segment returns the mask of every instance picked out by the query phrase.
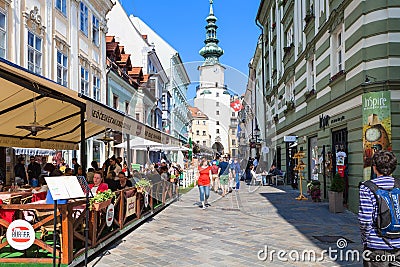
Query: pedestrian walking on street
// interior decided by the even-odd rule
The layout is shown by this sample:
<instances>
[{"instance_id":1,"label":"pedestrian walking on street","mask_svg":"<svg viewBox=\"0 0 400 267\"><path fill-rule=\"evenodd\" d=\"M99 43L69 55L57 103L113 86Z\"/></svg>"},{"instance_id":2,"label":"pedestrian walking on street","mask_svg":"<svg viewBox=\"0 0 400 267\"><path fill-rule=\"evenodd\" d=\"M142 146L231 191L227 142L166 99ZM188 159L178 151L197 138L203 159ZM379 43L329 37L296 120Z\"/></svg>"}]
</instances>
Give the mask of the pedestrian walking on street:
<instances>
[{"instance_id":1,"label":"pedestrian walking on street","mask_svg":"<svg viewBox=\"0 0 400 267\"><path fill-rule=\"evenodd\" d=\"M210 193L210 180L212 175L211 170L211 166L209 166L208 162L206 159L202 159L202 160L198 168L199 174L197 182L199 190L201 206L204 210L208 204L208 200Z\"/></svg>"},{"instance_id":2,"label":"pedestrian walking on street","mask_svg":"<svg viewBox=\"0 0 400 267\"><path fill-rule=\"evenodd\" d=\"M225 196L230 191L228 191L229 173L229 169L228 165L229 165L225 158L222 159L224 160L221 160L219 165L220 169L220 173L219 171L220 177L219 175L220 184L222 188L222 196Z\"/></svg>"},{"instance_id":3,"label":"pedestrian walking on street","mask_svg":"<svg viewBox=\"0 0 400 267\"><path fill-rule=\"evenodd\" d=\"M217 192L220 187L220 182L219 177L220 169L218 165L216 160L215 159L212 163L211 170L211 175L212 173L211 180L211 185L216 193Z\"/></svg>"},{"instance_id":4,"label":"pedestrian walking on street","mask_svg":"<svg viewBox=\"0 0 400 267\"><path fill-rule=\"evenodd\" d=\"M399 211L398 203L400 180L391 176L396 168L397 160L394 154L388 151L376 151L372 158L372 168L377 177L369 181L364 182L360 184L359 195L360 203L358 217L361 232L361 236L365 251L369 252L365 254L368 260L364 259L364 266L400 266L400 229L393 228L392 232L386 232L382 225L384 224L385 228L392 226L396 227L396 223L392 224L390 215L394 215L396 221ZM388 221L382 212L385 205L386 204L386 213L389 213ZM384 199L386 192L390 198ZM392 201L395 200L396 208ZM386 201L392 202L387 204Z\"/></svg>"},{"instance_id":5,"label":"pedestrian walking on street","mask_svg":"<svg viewBox=\"0 0 400 267\"><path fill-rule=\"evenodd\" d=\"M240 177L241 169L240 164L236 158L235 157L234 162L235 170L234 168L235 174L235 180L236 182L235 189L238 190L240 189Z\"/></svg>"}]
</instances>

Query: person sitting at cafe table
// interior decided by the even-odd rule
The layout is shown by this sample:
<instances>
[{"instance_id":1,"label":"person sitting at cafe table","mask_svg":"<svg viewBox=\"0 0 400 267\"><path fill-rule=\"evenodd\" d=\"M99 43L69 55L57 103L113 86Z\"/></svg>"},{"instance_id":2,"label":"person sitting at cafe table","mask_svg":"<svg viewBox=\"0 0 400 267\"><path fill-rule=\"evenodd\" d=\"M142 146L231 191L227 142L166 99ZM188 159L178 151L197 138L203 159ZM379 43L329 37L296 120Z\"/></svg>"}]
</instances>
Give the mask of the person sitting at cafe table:
<instances>
[{"instance_id":1,"label":"person sitting at cafe table","mask_svg":"<svg viewBox=\"0 0 400 267\"><path fill-rule=\"evenodd\" d=\"M108 173L104 181L108 186L109 189L114 192L115 191L118 189L119 179L115 172L113 171L112 171Z\"/></svg>"},{"instance_id":2,"label":"person sitting at cafe table","mask_svg":"<svg viewBox=\"0 0 400 267\"><path fill-rule=\"evenodd\" d=\"M268 177L268 180L271 181L272 184L272 177L275 176L280 175L282 174L281 170L278 169L275 165L276 164L272 164L267 177Z\"/></svg>"},{"instance_id":3,"label":"person sitting at cafe table","mask_svg":"<svg viewBox=\"0 0 400 267\"><path fill-rule=\"evenodd\" d=\"M89 188L91 189L93 195L95 195L100 192L103 192L109 189L108 185L107 184L103 182L102 172L101 171L97 171L94 173L93 180L94 184L89 184Z\"/></svg>"},{"instance_id":4,"label":"person sitting at cafe table","mask_svg":"<svg viewBox=\"0 0 400 267\"><path fill-rule=\"evenodd\" d=\"M132 182L126 177L125 173L121 171L118 175L119 179L118 190L121 190L127 188L132 187Z\"/></svg>"}]
</instances>

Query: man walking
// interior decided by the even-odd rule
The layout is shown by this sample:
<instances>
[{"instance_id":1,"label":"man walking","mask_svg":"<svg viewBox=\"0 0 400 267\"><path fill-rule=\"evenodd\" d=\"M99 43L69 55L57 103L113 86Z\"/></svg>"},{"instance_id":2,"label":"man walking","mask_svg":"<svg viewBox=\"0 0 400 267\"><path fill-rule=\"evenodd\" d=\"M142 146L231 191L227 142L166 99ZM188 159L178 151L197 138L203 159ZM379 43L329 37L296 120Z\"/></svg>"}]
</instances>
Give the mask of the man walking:
<instances>
[{"instance_id":1,"label":"man walking","mask_svg":"<svg viewBox=\"0 0 400 267\"><path fill-rule=\"evenodd\" d=\"M373 170L377 177L371 180L360 184L359 197L360 195L360 201L358 217L360 225L361 236L364 247L364 249L369 251L364 253L366 257L364 259L364 266L400 266L400 238L390 238L382 236L378 227L381 223L378 219L378 212L380 212L382 207L378 207L378 202L380 201L371 189L371 182L373 187L377 186L380 189L387 190L391 190L395 185L400 183L396 179L391 176L396 168L397 160L394 154L388 151L377 151L372 158L372 162Z\"/></svg>"}]
</instances>

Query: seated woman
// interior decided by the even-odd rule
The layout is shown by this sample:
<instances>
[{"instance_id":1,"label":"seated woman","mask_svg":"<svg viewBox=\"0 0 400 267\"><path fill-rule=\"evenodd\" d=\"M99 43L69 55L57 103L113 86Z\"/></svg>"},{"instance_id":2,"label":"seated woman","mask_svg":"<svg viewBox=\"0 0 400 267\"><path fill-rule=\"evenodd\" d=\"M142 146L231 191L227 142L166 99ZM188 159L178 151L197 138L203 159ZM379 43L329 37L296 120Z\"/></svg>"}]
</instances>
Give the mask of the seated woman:
<instances>
[{"instance_id":1,"label":"seated woman","mask_svg":"<svg viewBox=\"0 0 400 267\"><path fill-rule=\"evenodd\" d=\"M103 182L102 173L101 171L97 171L94 173L93 180L94 184L89 184L89 186L92 192L93 196L100 192L103 192L109 189L107 184Z\"/></svg>"},{"instance_id":2,"label":"seated woman","mask_svg":"<svg viewBox=\"0 0 400 267\"><path fill-rule=\"evenodd\" d=\"M132 182L126 177L125 173L121 171L118 175L119 179L118 190L121 190L127 188L132 187Z\"/></svg>"}]
</instances>

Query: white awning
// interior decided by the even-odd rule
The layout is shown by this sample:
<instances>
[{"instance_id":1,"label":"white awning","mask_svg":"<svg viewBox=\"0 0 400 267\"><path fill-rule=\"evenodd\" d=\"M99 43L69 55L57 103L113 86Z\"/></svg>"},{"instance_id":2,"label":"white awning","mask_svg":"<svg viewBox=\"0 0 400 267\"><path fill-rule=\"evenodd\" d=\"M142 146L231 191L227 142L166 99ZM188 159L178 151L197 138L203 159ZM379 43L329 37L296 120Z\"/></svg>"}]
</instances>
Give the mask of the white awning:
<instances>
[{"instance_id":1,"label":"white awning","mask_svg":"<svg viewBox=\"0 0 400 267\"><path fill-rule=\"evenodd\" d=\"M137 137L130 139L130 148L133 149L144 149L146 150L148 148L162 146L162 144L157 142L151 141L143 138ZM114 146L116 148L127 148L127 141L126 141L122 143Z\"/></svg>"},{"instance_id":2,"label":"white awning","mask_svg":"<svg viewBox=\"0 0 400 267\"><path fill-rule=\"evenodd\" d=\"M153 151L160 151L158 150L167 151L189 151L190 149L186 147L180 146L181 147L175 146L154 146L156 147L151 147L150 150Z\"/></svg>"}]
</instances>

